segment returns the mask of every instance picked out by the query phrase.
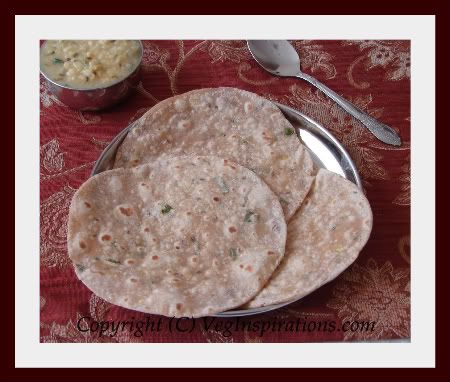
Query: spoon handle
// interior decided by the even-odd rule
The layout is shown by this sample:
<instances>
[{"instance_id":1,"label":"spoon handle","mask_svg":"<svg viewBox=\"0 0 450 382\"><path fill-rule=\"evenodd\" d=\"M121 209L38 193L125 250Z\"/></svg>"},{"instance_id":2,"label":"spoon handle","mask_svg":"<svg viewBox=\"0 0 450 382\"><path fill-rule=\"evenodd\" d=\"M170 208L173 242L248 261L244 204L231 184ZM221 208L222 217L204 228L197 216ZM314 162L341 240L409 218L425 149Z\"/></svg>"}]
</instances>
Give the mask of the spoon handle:
<instances>
[{"instance_id":1,"label":"spoon handle","mask_svg":"<svg viewBox=\"0 0 450 382\"><path fill-rule=\"evenodd\" d=\"M341 107L367 127L369 131L381 141L387 144L398 146L401 146L401 140L397 132L390 127L378 121L377 120L358 108L348 101L310 75L304 73L300 73L296 77L305 80L320 90L334 101Z\"/></svg>"}]
</instances>

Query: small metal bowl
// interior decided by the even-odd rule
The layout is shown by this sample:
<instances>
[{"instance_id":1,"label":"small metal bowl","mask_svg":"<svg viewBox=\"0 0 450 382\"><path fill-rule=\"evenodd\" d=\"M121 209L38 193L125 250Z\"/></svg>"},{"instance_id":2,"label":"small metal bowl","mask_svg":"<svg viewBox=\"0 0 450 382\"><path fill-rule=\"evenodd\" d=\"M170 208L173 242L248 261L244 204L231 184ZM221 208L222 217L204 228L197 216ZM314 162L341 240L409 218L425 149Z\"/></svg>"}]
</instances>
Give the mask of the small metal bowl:
<instances>
[{"instance_id":1,"label":"small metal bowl","mask_svg":"<svg viewBox=\"0 0 450 382\"><path fill-rule=\"evenodd\" d=\"M89 89L78 89L60 84L49 78L41 68L40 73L44 78L50 92L60 101L71 108L83 111L96 111L107 108L116 104L123 100L133 92L139 82L140 76L140 70L143 54L143 43L139 40L141 51L139 62L130 74L114 83L107 86Z\"/></svg>"}]
</instances>

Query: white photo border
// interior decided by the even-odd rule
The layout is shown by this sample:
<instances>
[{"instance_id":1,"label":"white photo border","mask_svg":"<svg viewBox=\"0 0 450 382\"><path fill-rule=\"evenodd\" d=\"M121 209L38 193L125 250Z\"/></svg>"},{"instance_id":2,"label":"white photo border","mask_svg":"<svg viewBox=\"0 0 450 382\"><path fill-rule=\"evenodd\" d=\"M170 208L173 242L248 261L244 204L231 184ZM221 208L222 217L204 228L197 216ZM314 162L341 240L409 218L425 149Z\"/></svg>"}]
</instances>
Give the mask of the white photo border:
<instances>
[{"instance_id":1,"label":"white photo border","mask_svg":"<svg viewBox=\"0 0 450 382\"><path fill-rule=\"evenodd\" d=\"M15 355L16 367L435 367L435 209L435 179L435 16L153 16L29 16L15 18L15 212L15 302ZM411 300L411 343L313 343L281 344L176 344L44 344L39 341L39 173L39 40L61 38L198 39L406 39L411 40L411 157L412 161L411 250Z\"/></svg>"}]
</instances>

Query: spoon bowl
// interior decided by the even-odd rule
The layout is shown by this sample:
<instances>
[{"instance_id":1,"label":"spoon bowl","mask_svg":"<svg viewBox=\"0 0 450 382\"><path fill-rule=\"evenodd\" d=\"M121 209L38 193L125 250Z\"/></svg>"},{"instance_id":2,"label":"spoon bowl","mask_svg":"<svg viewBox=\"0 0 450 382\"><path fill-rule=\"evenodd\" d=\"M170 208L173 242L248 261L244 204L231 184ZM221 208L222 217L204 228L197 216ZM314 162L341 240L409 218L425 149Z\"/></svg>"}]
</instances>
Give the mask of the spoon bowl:
<instances>
[{"instance_id":1,"label":"spoon bowl","mask_svg":"<svg viewBox=\"0 0 450 382\"><path fill-rule=\"evenodd\" d=\"M266 70L275 75L281 76L292 77L298 76L301 73L300 68L300 57L292 45L287 40L249 40L247 43L249 49L254 59Z\"/></svg>"}]
</instances>

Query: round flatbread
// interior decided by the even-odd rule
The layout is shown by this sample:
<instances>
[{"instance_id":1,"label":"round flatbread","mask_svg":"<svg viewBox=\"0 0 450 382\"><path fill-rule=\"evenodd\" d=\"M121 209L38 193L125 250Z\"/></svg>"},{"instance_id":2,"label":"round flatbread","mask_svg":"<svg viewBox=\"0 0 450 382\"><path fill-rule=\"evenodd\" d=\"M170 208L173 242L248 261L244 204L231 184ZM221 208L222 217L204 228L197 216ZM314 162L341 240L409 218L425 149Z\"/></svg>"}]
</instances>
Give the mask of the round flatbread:
<instances>
[{"instance_id":1,"label":"round flatbread","mask_svg":"<svg viewBox=\"0 0 450 382\"><path fill-rule=\"evenodd\" d=\"M240 306L256 295L276 268L284 253L286 226L281 206L275 194L251 171L230 161L215 157L193 156L168 158L131 169L114 169L95 176L86 181L74 195L70 208L68 227L68 250L79 279L97 295L114 304L140 311L168 316L205 316Z\"/></svg>"},{"instance_id":2,"label":"round flatbread","mask_svg":"<svg viewBox=\"0 0 450 382\"><path fill-rule=\"evenodd\" d=\"M305 296L336 277L355 261L359 253L368 240L372 227L372 213L369 203L360 189L353 183L334 173L321 169L317 175L311 189L302 206L288 224L288 234L286 246L286 253L282 261L267 284L255 298L245 305L245 308L253 308L291 301Z\"/></svg>"},{"instance_id":3,"label":"round flatbread","mask_svg":"<svg viewBox=\"0 0 450 382\"><path fill-rule=\"evenodd\" d=\"M307 151L298 138L293 127L276 106L271 102L255 94L235 88L212 88L196 90L164 100L151 109L137 121L134 128L130 131L117 152L114 168L131 167L156 160L161 154L178 155L194 154L199 155L215 155L235 162L253 171L264 180L279 198L287 220L295 213L308 191L312 180L313 163Z\"/></svg>"}]
</instances>

